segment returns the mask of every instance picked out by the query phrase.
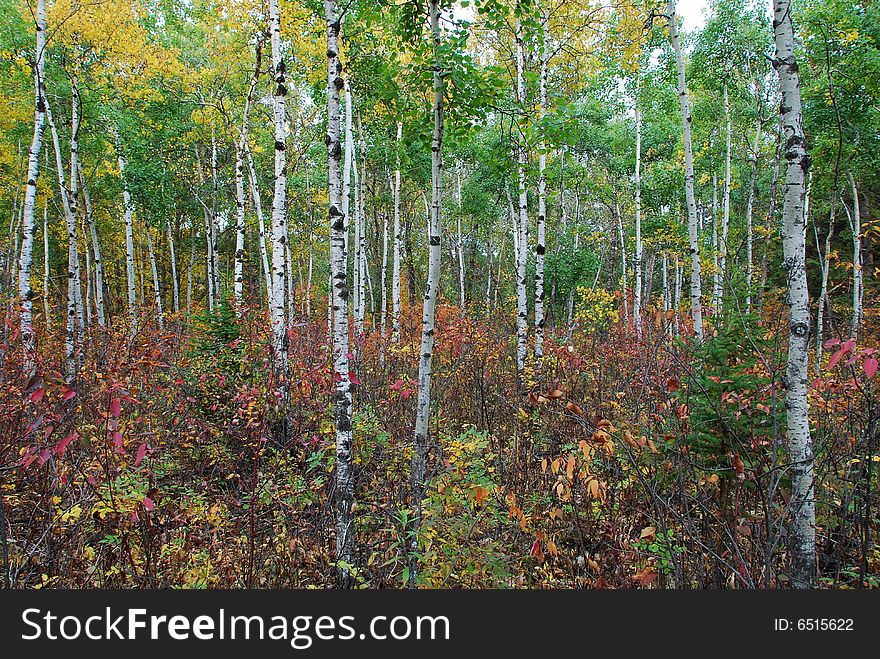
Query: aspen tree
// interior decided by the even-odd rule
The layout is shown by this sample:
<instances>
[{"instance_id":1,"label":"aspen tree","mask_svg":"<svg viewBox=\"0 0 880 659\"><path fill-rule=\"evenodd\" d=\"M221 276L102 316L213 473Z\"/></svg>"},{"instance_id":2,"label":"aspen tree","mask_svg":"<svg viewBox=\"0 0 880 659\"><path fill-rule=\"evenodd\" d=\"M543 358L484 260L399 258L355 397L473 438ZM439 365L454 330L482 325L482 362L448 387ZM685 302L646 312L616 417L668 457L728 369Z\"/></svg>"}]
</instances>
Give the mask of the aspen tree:
<instances>
[{"instance_id":1,"label":"aspen tree","mask_svg":"<svg viewBox=\"0 0 880 659\"><path fill-rule=\"evenodd\" d=\"M95 301L98 324L102 327L106 326L107 322L104 293L104 275L103 262L100 244L94 220L94 214L90 195L82 169L81 163L79 163L78 172L86 210L85 219L92 245L92 251L94 260L95 278Z\"/></svg>"},{"instance_id":2,"label":"aspen tree","mask_svg":"<svg viewBox=\"0 0 880 659\"><path fill-rule=\"evenodd\" d=\"M521 375L524 370L527 356L528 330L527 296L526 279L527 275L528 225L528 197L526 183L526 172L528 165L528 156L524 143L516 144L518 197L517 234L516 287L517 309L517 370ZM517 17L515 33L516 55L516 95L520 113L524 112L526 99L524 51L521 22ZM521 133L518 138L521 143L526 138Z\"/></svg>"},{"instance_id":3,"label":"aspen tree","mask_svg":"<svg viewBox=\"0 0 880 659\"><path fill-rule=\"evenodd\" d=\"M340 23L335 0L323 0L327 30L327 129L326 142L328 155L329 237L330 242L333 340L334 396L334 416L336 439L335 490L337 585L349 589L353 584L351 569L353 562L355 545L354 508L355 502L352 445L352 398L349 374L349 348L347 299L349 294L347 282L346 225L344 210L347 206L344 199L342 174L340 170L341 147L340 140L340 92L345 86L339 54L339 41Z\"/></svg>"},{"instance_id":4,"label":"aspen tree","mask_svg":"<svg viewBox=\"0 0 880 659\"><path fill-rule=\"evenodd\" d=\"M547 37L547 29L546 24L549 18L545 13L542 19L540 40L539 103L538 119L540 126L541 139L538 145L539 159L537 236L535 256L535 356L538 361L543 357L543 349L545 326L545 285L544 281L546 238L546 172L547 162L543 123L546 112L547 96L546 92L548 59L546 43Z\"/></svg>"},{"instance_id":5,"label":"aspen tree","mask_svg":"<svg viewBox=\"0 0 880 659\"><path fill-rule=\"evenodd\" d=\"M46 26L46 0L38 0L36 15L36 43L33 68L34 76L35 98L34 127L32 141L28 154L28 163L25 196L22 211L22 241L18 269L18 295L20 306L20 327L24 359L23 368L26 374L32 375L35 370L36 347L33 325L33 300L36 296L31 284L31 268L33 256L33 243L35 231L35 212L40 153L42 146L46 115L46 98L44 72L45 66Z\"/></svg>"},{"instance_id":6,"label":"aspen tree","mask_svg":"<svg viewBox=\"0 0 880 659\"><path fill-rule=\"evenodd\" d=\"M442 71L441 51L440 0L428 0L433 64L433 100L432 107L434 123L431 148L432 152L432 188L428 237L429 247L428 275L423 305L421 342L419 355L418 386L414 435L414 449L411 472L412 498L415 507L410 545L411 553L409 584L411 588L415 586L417 575L418 532L421 520L421 502L426 488L425 477L431 398L432 361L435 338L435 309L439 291L441 255L441 219L443 186L442 173L442 148L444 124L444 100L445 81Z\"/></svg>"},{"instance_id":7,"label":"aspen tree","mask_svg":"<svg viewBox=\"0 0 880 659\"><path fill-rule=\"evenodd\" d=\"M392 271L392 310L391 315L392 339L395 343L399 340L400 328L401 296L401 244L402 243L400 209L401 169L399 151L401 147L402 131L402 122L398 120L397 126L393 201L393 228Z\"/></svg>"},{"instance_id":8,"label":"aspen tree","mask_svg":"<svg viewBox=\"0 0 880 659\"><path fill-rule=\"evenodd\" d=\"M683 52L679 41L675 0L669 0L668 9L668 18L670 38L676 61L678 93L682 123L685 163L685 189L688 214L688 227L691 262L691 279L690 288L691 310L696 343L702 343L704 338L702 312L702 290L697 212L694 191L693 147L691 133L691 115L685 76Z\"/></svg>"},{"instance_id":9,"label":"aspen tree","mask_svg":"<svg viewBox=\"0 0 880 659\"><path fill-rule=\"evenodd\" d=\"M792 587L801 589L813 587L816 574L815 512L813 462L813 452L809 425L807 391L808 345L810 321L804 238L804 213L805 177L810 165L804 132L799 77L796 59L790 0L774 0L773 24L775 47L775 56L772 63L777 72L782 99L780 105L784 137L785 179L782 210L783 267L787 275L789 317L788 353L784 380L787 433L791 484L790 575Z\"/></svg>"},{"instance_id":10,"label":"aspen tree","mask_svg":"<svg viewBox=\"0 0 880 659\"><path fill-rule=\"evenodd\" d=\"M285 105L287 93L286 67L281 48L279 0L270 0L269 4L273 79L274 79L273 100L274 140L274 192L272 208L272 262L271 266L272 278L272 286L270 312L276 368L286 372L287 368L287 341L285 311L285 294L286 290L285 273L285 247L287 242L286 149Z\"/></svg>"}]
</instances>

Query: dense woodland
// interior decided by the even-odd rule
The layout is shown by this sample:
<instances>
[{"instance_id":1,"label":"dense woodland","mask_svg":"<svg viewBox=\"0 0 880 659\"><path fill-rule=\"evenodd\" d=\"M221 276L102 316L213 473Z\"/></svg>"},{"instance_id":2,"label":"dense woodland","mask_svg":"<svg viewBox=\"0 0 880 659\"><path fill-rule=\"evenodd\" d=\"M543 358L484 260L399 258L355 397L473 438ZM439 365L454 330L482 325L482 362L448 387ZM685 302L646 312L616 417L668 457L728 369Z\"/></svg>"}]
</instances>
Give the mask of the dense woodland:
<instances>
[{"instance_id":1,"label":"dense woodland","mask_svg":"<svg viewBox=\"0 0 880 659\"><path fill-rule=\"evenodd\" d=\"M673 0L0 0L0 525L4 587L855 588L880 586L876 297L880 152L880 8L863 0L710 0L703 16L684 21Z\"/></svg>"}]
</instances>

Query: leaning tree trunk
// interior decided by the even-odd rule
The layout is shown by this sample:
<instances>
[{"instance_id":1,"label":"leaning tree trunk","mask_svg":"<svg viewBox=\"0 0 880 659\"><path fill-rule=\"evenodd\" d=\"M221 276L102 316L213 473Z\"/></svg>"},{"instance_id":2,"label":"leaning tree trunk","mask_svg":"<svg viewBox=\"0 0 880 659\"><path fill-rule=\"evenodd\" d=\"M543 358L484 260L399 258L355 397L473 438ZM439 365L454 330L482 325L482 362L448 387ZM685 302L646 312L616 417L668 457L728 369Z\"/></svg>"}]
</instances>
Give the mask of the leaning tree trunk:
<instances>
[{"instance_id":1,"label":"leaning tree trunk","mask_svg":"<svg viewBox=\"0 0 880 659\"><path fill-rule=\"evenodd\" d=\"M426 489L425 474L431 400L432 361L435 338L435 309L438 296L440 279L441 249L442 173L442 146L444 123L444 111L443 102L445 82L442 72L441 51L440 0L430 0L429 6L434 66L433 79L433 110L434 126L432 138L432 189L429 228L429 256L427 284L424 299L422 319L422 332L418 376L418 388L411 479L414 512L410 545L411 555L408 587L415 588L417 575L418 534L421 520L421 503Z\"/></svg>"},{"instance_id":2,"label":"leaning tree trunk","mask_svg":"<svg viewBox=\"0 0 880 659\"><path fill-rule=\"evenodd\" d=\"M29 147L27 181L22 216L23 234L18 271L18 292L20 307L20 328L24 358L23 369L28 376L35 371L36 347L33 326L33 300L36 295L31 286L31 270L35 229L35 208L39 170L39 160L45 127L46 100L44 74L46 37L46 7L45 0L38 0L36 18L36 39L34 75L35 97L34 129L31 147Z\"/></svg>"},{"instance_id":3,"label":"leaning tree trunk","mask_svg":"<svg viewBox=\"0 0 880 659\"><path fill-rule=\"evenodd\" d=\"M327 105L328 116L326 141L328 156L329 229L332 291L333 361L335 389L334 408L336 436L335 490L337 582L340 588L350 588L353 584L351 569L354 560L355 534L353 511L354 503L354 480L352 446L352 400L348 358L349 350L347 302L349 293L347 285L346 224L344 213L343 183L340 165L341 154L340 133L340 90L345 86L339 54L339 38L340 24L335 0L324 0L327 29L327 60L328 64Z\"/></svg>"},{"instance_id":4,"label":"leaning tree trunk","mask_svg":"<svg viewBox=\"0 0 880 659\"><path fill-rule=\"evenodd\" d=\"M272 209L272 285L270 311L274 353L276 369L287 372L287 351L285 305L286 284L285 279L285 247L287 240L286 222L287 214L286 181L286 151L285 102L287 92L284 61L281 47L279 0L270 0L270 22L273 78L275 82L273 93L274 141L275 166L274 171L274 193Z\"/></svg>"},{"instance_id":5,"label":"leaning tree trunk","mask_svg":"<svg viewBox=\"0 0 880 659\"><path fill-rule=\"evenodd\" d=\"M245 141L245 153L248 165L251 194L258 221L259 246L262 269L265 279L267 302L271 308L272 292L272 272L269 265L266 238L266 232L261 199L254 162L249 147Z\"/></svg>"},{"instance_id":6,"label":"leaning tree trunk","mask_svg":"<svg viewBox=\"0 0 880 659\"><path fill-rule=\"evenodd\" d=\"M791 519L790 549L791 553L790 576L793 588L812 588L816 577L815 514L812 441L810 435L807 393L808 343L810 319L804 240L804 212L805 178L810 162L804 133L798 69L796 61L790 0L774 0L774 16L775 58L772 63L777 72L782 99L780 106L785 139L784 154L786 165L782 212L783 267L786 272L788 284L789 326L788 356L784 381L788 444L792 490L790 499Z\"/></svg>"},{"instance_id":7,"label":"leaning tree trunk","mask_svg":"<svg viewBox=\"0 0 880 659\"><path fill-rule=\"evenodd\" d=\"M518 208L517 228L518 256L516 262L517 334L517 370L520 375L524 372L527 355L528 329L527 288L528 212L528 200L526 184L526 172L528 165L528 159L524 141L524 133L522 129L517 139L521 142L516 146L517 154ZM517 77L516 90L519 112L525 112L526 94L524 76L524 61L523 42L520 23L517 19L515 39L516 43L516 72Z\"/></svg>"},{"instance_id":8,"label":"leaning tree trunk","mask_svg":"<svg viewBox=\"0 0 880 659\"><path fill-rule=\"evenodd\" d=\"M685 187L688 216L689 245L691 257L691 283L690 287L691 309L695 338L697 343L703 343L702 290L697 212L694 191L693 150L691 132L691 116L687 91L683 55L678 34L675 0L669 0L668 11L670 37L676 60L678 91L682 124L685 161Z\"/></svg>"}]
</instances>

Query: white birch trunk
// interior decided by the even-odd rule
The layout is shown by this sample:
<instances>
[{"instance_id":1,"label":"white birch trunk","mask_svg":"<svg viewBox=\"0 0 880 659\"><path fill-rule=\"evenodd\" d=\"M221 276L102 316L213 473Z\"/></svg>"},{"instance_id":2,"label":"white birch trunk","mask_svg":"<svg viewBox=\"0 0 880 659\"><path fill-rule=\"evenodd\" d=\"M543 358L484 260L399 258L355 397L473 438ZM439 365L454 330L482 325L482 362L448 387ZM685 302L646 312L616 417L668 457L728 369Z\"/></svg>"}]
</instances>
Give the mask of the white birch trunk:
<instances>
[{"instance_id":1,"label":"white birch trunk","mask_svg":"<svg viewBox=\"0 0 880 659\"><path fill-rule=\"evenodd\" d=\"M35 209L39 168L39 160L45 127L46 96L44 75L46 36L46 0L37 0L36 23L36 43L33 68L34 74L35 98L34 127L32 141L28 155L28 165L25 195L22 211L22 241L18 269L18 295L21 308L20 315L20 328L23 352L23 370L28 376L35 372L36 346L33 325L33 300L36 295L31 286L31 268L33 256L33 243L35 231Z\"/></svg>"},{"instance_id":2,"label":"white birch trunk","mask_svg":"<svg viewBox=\"0 0 880 659\"><path fill-rule=\"evenodd\" d=\"M287 91L285 74L286 70L281 47L279 0L269 0L273 79L275 84L273 94L274 138L274 192L272 208L272 289L270 311L276 369L287 372L287 344L285 310L285 246L287 242L286 150L285 104Z\"/></svg>"},{"instance_id":3,"label":"white birch trunk","mask_svg":"<svg viewBox=\"0 0 880 659\"><path fill-rule=\"evenodd\" d=\"M167 237L169 245L172 276L172 285L173 309L175 314L179 313L180 308L179 284L174 241L173 233L170 221L166 222Z\"/></svg>"},{"instance_id":4,"label":"white birch trunk","mask_svg":"<svg viewBox=\"0 0 880 659\"><path fill-rule=\"evenodd\" d=\"M432 183L431 210L429 226L429 252L428 275L423 307L421 340L418 376L418 388L414 434L414 450L411 467L413 504L415 509L410 547L411 553L409 584L411 588L415 586L417 574L418 533L421 520L421 502L427 486L425 478L431 399L432 362L435 337L435 309L439 291L441 256L441 219L443 183L442 176L442 146L444 122L444 110L443 103L445 82L441 70L441 48L440 7L439 0L428 0L434 64L433 81L433 110L434 126L432 138Z\"/></svg>"},{"instance_id":5,"label":"white birch trunk","mask_svg":"<svg viewBox=\"0 0 880 659\"><path fill-rule=\"evenodd\" d=\"M153 285L154 296L157 312L158 323L160 331L164 331L164 316L162 304L161 292L157 266L151 235L151 230L149 226L145 224L144 229L147 237L148 253L150 262Z\"/></svg>"},{"instance_id":6,"label":"white birch trunk","mask_svg":"<svg viewBox=\"0 0 880 659\"><path fill-rule=\"evenodd\" d=\"M685 187L688 216L689 247L691 258L691 281L690 285L691 313L693 321L695 341L702 344L704 338L702 312L702 289L699 246L698 223L694 191L693 150L691 132L691 116L686 84L683 54L678 36L677 17L674 0L669 0L668 11L670 37L676 60L678 92L683 131L683 139L685 159Z\"/></svg>"},{"instance_id":7,"label":"white birch trunk","mask_svg":"<svg viewBox=\"0 0 880 659\"><path fill-rule=\"evenodd\" d=\"M753 218L756 184L758 152L762 129L761 122L759 119L756 123L754 143L749 157L750 167L749 187L746 214L746 253L747 263L746 308L747 313L751 311L752 303L752 289L754 281L754 241Z\"/></svg>"},{"instance_id":8,"label":"white birch trunk","mask_svg":"<svg viewBox=\"0 0 880 659\"><path fill-rule=\"evenodd\" d=\"M401 304L401 240L400 203L401 175L399 149L401 148L402 132L402 122L398 121L396 143L397 151L394 176L393 211L393 240L392 273L392 311L391 315L392 339L395 342L399 341Z\"/></svg>"},{"instance_id":9,"label":"white birch trunk","mask_svg":"<svg viewBox=\"0 0 880 659\"><path fill-rule=\"evenodd\" d=\"M727 84L725 82L723 90L723 98L726 122L725 153L725 170L722 219L720 242L719 271L719 286L717 304L717 310L719 314L723 311L724 297L724 290L726 283L729 225L730 221L731 162L731 142L732 138L731 115Z\"/></svg>"},{"instance_id":10,"label":"white birch trunk","mask_svg":"<svg viewBox=\"0 0 880 659\"><path fill-rule=\"evenodd\" d=\"M43 223L44 270L43 287L44 291L43 298L46 332L51 332L52 321L49 300L50 278L50 259L49 244L48 221L48 199L44 202Z\"/></svg>"},{"instance_id":11,"label":"white birch trunk","mask_svg":"<svg viewBox=\"0 0 880 659\"><path fill-rule=\"evenodd\" d=\"M210 221L210 234L211 281L214 303L219 305L221 296L221 279L219 257L219 182L217 148L216 140L212 132L212 209Z\"/></svg>"},{"instance_id":12,"label":"white birch trunk","mask_svg":"<svg viewBox=\"0 0 880 659\"><path fill-rule=\"evenodd\" d=\"M526 171L528 164L527 152L524 144L517 144L517 174L518 186L517 255L516 272L517 284L517 371L521 374L524 370L527 357L528 343L527 280L528 220L528 200L526 182ZM520 22L517 18L515 38L516 44L516 92L519 111L525 112L526 94L524 76L524 61L523 42ZM524 140L524 136L520 133L519 140Z\"/></svg>"},{"instance_id":13,"label":"white birch trunk","mask_svg":"<svg viewBox=\"0 0 880 659\"><path fill-rule=\"evenodd\" d=\"M73 380L77 373L82 344L82 335L77 331L84 323L82 311L81 282L78 246L78 237L75 213L76 211L66 184L64 166L62 161L60 141L48 100L46 98L46 117L51 133L54 148L59 189L65 221L66 234L68 243L67 298L66 333L65 342L65 373L68 379ZM75 133L78 121L76 111L72 118L72 128ZM72 159L76 151L75 146L71 153Z\"/></svg>"},{"instance_id":14,"label":"white birch trunk","mask_svg":"<svg viewBox=\"0 0 880 659\"><path fill-rule=\"evenodd\" d=\"M83 193L86 212L86 221L92 245L92 251L94 260L95 278L95 307L99 326L105 327L107 323L104 293L104 279L103 262L100 245L94 219L93 209L90 195L82 169L81 163L78 168L78 175Z\"/></svg>"},{"instance_id":15,"label":"white birch trunk","mask_svg":"<svg viewBox=\"0 0 880 659\"><path fill-rule=\"evenodd\" d=\"M635 272L633 310L633 320L637 333L641 334L642 322L643 256L643 251L641 219L641 119L639 105L640 77L636 79L636 93L634 105L634 115L636 136L635 193L635 249L634 266Z\"/></svg>"},{"instance_id":16,"label":"white birch trunk","mask_svg":"<svg viewBox=\"0 0 880 659\"><path fill-rule=\"evenodd\" d=\"M853 310L851 322L851 338L857 338L862 315L863 276L862 271L860 209L859 192L853 175L850 171L848 175L853 199L853 211L850 221L852 234L853 254L852 268L853 272Z\"/></svg>"},{"instance_id":17,"label":"white birch trunk","mask_svg":"<svg viewBox=\"0 0 880 659\"><path fill-rule=\"evenodd\" d=\"M349 348L347 302L348 292L347 283L346 222L342 209L345 205L340 167L341 146L340 141L340 91L344 86L338 39L340 27L335 0L324 0L325 15L327 27L327 58L328 66L327 99L328 116L326 141L328 157L329 224L333 336L333 362L335 387L334 402L334 418L336 434L335 492L337 580L339 587L350 588L353 581L350 568L354 561L355 533L353 510L355 501L352 444L352 399L348 360Z\"/></svg>"},{"instance_id":18,"label":"white birch trunk","mask_svg":"<svg viewBox=\"0 0 880 659\"><path fill-rule=\"evenodd\" d=\"M782 237L785 269L788 283L789 339L785 380L785 402L792 491L790 499L791 521L790 548L791 555L790 572L791 583L794 588L812 588L816 577L815 514L812 441L810 435L807 392L808 344L810 321L804 238L804 216L805 176L810 164L803 127L802 108L793 32L790 0L774 0L774 17L775 57L773 64L777 72L782 99L780 106L784 130L786 171L783 199Z\"/></svg>"},{"instance_id":19,"label":"white birch trunk","mask_svg":"<svg viewBox=\"0 0 880 659\"><path fill-rule=\"evenodd\" d=\"M268 258L266 231L261 199L255 168L250 150L245 141L245 153L248 165L251 194L258 221L259 246L262 269L264 275L267 300L267 304L271 306L272 292L272 276Z\"/></svg>"},{"instance_id":20,"label":"white birch trunk","mask_svg":"<svg viewBox=\"0 0 880 659\"><path fill-rule=\"evenodd\" d=\"M625 322L629 316L627 288L627 269L626 246L625 236L619 204L615 201L614 213L616 217L619 237L621 258L622 288L622 316Z\"/></svg>"},{"instance_id":21,"label":"white birch trunk","mask_svg":"<svg viewBox=\"0 0 880 659\"><path fill-rule=\"evenodd\" d=\"M546 25L547 17L542 22L541 35L539 85L539 107L538 120L540 124L541 139L538 145L539 155L538 202L537 232L535 274L535 356L539 364L543 354L543 348L546 318L545 313L545 287L544 283L546 240L546 159L543 121L546 111L547 100L546 87L547 72Z\"/></svg>"},{"instance_id":22,"label":"white birch trunk","mask_svg":"<svg viewBox=\"0 0 880 659\"><path fill-rule=\"evenodd\" d=\"M124 219L125 225L126 257L126 273L127 295L130 324L130 332L132 337L137 334L138 328L136 283L135 274L134 234L133 221L134 208L125 174L125 161L121 147L121 142L117 133L116 137L118 161L123 188Z\"/></svg>"}]
</instances>

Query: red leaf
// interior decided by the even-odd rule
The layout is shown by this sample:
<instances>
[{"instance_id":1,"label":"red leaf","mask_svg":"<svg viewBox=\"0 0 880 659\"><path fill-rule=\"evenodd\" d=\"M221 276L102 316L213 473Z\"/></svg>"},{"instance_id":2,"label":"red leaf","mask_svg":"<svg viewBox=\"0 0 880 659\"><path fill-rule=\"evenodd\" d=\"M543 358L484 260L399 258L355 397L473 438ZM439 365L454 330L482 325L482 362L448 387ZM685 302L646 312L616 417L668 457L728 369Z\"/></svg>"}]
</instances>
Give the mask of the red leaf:
<instances>
[{"instance_id":1,"label":"red leaf","mask_svg":"<svg viewBox=\"0 0 880 659\"><path fill-rule=\"evenodd\" d=\"M361 383L360 379L358 377L355 373L350 371L348 375L349 375L349 379L351 383L352 384L356 385L360 385Z\"/></svg>"},{"instance_id":2,"label":"red leaf","mask_svg":"<svg viewBox=\"0 0 880 659\"><path fill-rule=\"evenodd\" d=\"M55 455L64 455L65 452L68 445L78 437L78 435L75 431L74 433L63 438L57 445L55 449Z\"/></svg>"},{"instance_id":3,"label":"red leaf","mask_svg":"<svg viewBox=\"0 0 880 659\"><path fill-rule=\"evenodd\" d=\"M110 407L110 411L113 416L118 419L121 413L121 402L119 398L115 398L111 400Z\"/></svg>"},{"instance_id":4,"label":"red leaf","mask_svg":"<svg viewBox=\"0 0 880 659\"><path fill-rule=\"evenodd\" d=\"M143 506L147 511L151 511L155 509L155 504L150 497L144 497L142 501Z\"/></svg>"},{"instance_id":5,"label":"red leaf","mask_svg":"<svg viewBox=\"0 0 880 659\"><path fill-rule=\"evenodd\" d=\"M845 344L833 354L828 363L827 368L829 370L833 369L837 364L849 350L849 346Z\"/></svg>"},{"instance_id":6,"label":"red leaf","mask_svg":"<svg viewBox=\"0 0 880 659\"><path fill-rule=\"evenodd\" d=\"M117 431L113 433L112 437L115 448L118 453L124 454L125 452L122 446L123 437L121 433Z\"/></svg>"},{"instance_id":7,"label":"red leaf","mask_svg":"<svg viewBox=\"0 0 880 659\"><path fill-rule=\"evenodd\" d=\"M828 340L824 342L824 348L829 349L838 345L841 343L840 339L834 338Z\"/></svg>"},{"instance_id":8,"label":"red leaf","mask_svg":"<svg viewBox=\"0 0 880 659\"><path fill-rule=\"evenodd\" d=\"M863 365L863 369L868 378L872 378L878 370L878 359L871 357L864 359Z\"/></svg>"},{"instance_id":9,"label":"red leaf","mask_svg":"<svg viewBox=\"0 0 880 659\"><path fill-rule=\"evenodd\" d=\"M30 402L39 403L42 399L44 397L45 391L41 386L32 392L29 397Z\"/></svg>"},{"instance_id":10,"label":"red leaf","mask_svg":"<svg viewBox=\"0 0 880 659\"><path fill-rule=\"evenodd\" d=\"M141 462L145 456L147 452L147 446L144 442L138 448L134 464L134 466L138 466Z\"/></svg>"},{"instance_id":11,"label":"red leaf","mask_svg":"<svg viewBox=\"0 0 880 659\"><path fill-rule=\"evenodd\" d=\"M678 378L672 377L668 379L666 384L668 393L672 393L677 392L680 388L680 384Z\"/></svg>"},{"instance_id":12,"label":"red leaf","mask_svg":"<svg viewBox=\"0 0 880 659\"><path fill-rule=\"evenodd\" d=\"M38 457L38 465L42 465L48 460L51 455L50 449L45 449L41 451Z\"/></svg>"},{"instance_id":13,"label":"red leaf","mask_svg":"<svg viewBox=\"0 0 880 659\"><path fill-rule=\"evenodd\" d=\"M540 541L536 539L533 543L530 552L530 556L537 558L539 562L544 562L544 556L543 551L541 547Z\"/></svg>"},{"instance_id":14,"label":"red leaf","mask_svg":"<svg viewBox=\"0 0 880 659\"><path fill-rule=\"evenodd\" d=\"M400 391L403 387L404 383L402 379L398 379L397 381L390 385L389 386L390 389L396 391Z\"/></svg>"},{"instance_id":15,"label":"red leaf","mask_svg":"<svg viewBox=\"0 0 880 659\"><path fill-rule=\"evenodd\" d=\"M62 397L64 401L67 401L71 399L77 395L75 391L71 389L67 389L64 393Z\"/></svg>"}]
</instances>

